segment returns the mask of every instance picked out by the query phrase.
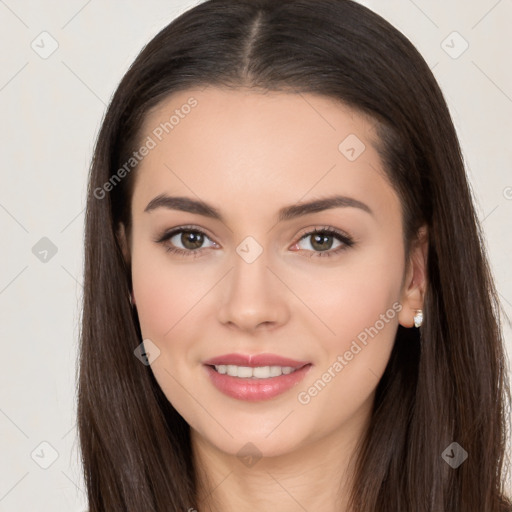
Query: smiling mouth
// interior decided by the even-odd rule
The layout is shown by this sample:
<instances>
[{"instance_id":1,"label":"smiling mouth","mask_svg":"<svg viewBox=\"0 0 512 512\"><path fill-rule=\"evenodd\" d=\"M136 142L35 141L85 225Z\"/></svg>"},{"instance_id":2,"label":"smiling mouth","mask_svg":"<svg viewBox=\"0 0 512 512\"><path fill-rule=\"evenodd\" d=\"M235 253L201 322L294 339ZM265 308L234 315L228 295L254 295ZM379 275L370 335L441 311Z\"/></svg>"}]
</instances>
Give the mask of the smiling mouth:
<instances>
[{"instance_id":1,"label":"smiling mouth","mask_svg":"<svg viewBox=\"0 0 512 512\"><path fill-rule=\"evenodd\" d=\"M302 381L312 368L312 363L301 362L295 367L269 366L253 366L210 364L203 365L212 385L225 395L238 400L253 402L270 400L284 394Z\"/></svg>"}]
</instances>

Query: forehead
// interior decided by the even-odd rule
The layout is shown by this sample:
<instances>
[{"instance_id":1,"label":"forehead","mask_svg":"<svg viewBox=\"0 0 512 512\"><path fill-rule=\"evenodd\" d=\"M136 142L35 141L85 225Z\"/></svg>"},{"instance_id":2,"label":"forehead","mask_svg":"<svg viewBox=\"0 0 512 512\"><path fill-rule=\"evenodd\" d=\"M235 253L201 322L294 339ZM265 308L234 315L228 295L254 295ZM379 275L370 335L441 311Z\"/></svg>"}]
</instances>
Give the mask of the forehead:
<instances>
[{"instance_id":1,"label":"forehead","mask_svg":"<svg viewBox=\"0 0 512 512\"><path fill-rule=\"evenodd\" d=\"M372 197L378 204L397 200L384 175L380 159L375 148L376 136L371 120L333 99L309 93L261 92L245 89L224 89L210 86L204 89L191 89L170 95L147 114L139 138L142 143L151 141L152 148L140 163L136 172L135 200L149 200L159 193L185 193L207 198L214 196L219 206L224 200L244 206L253 201L265 201L270 208L271 198L280 196L279 204L296 202L306 195L325 195L334 192Z\"/></svg>"}]
</instances>

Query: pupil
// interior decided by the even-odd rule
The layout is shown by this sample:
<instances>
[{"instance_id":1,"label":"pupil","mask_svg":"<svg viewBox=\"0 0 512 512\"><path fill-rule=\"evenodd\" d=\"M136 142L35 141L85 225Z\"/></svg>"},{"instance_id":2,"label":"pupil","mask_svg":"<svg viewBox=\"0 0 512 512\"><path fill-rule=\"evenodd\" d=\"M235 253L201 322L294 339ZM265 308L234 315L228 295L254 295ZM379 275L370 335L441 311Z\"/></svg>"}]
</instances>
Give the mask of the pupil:
<instances>
[{"instance_id":1,"label":"pupil","mask_svg":"<svg viewBox=\"0 0 512 512\"><path fill-rule=\"evenodd\" d=\"M182 242L185 247L193 250L194 249L200 248L203 242L203 238L202 234L195 232L187 231L189 232L183 232L182 237Z\"/></svg>"},{"instance_id":2,"label":"pupil","mask_svg":"<svg viewBox=\"0 0 512 512\"><path fill-rule=\"evenodd\" d=\"M330 240L330 243L326 243L329 239L333 238L329 235L315 234L313 238L312 246L317 249L323 250L330 249L332 245L332 240Z\"/></svg>"}]
</instances>

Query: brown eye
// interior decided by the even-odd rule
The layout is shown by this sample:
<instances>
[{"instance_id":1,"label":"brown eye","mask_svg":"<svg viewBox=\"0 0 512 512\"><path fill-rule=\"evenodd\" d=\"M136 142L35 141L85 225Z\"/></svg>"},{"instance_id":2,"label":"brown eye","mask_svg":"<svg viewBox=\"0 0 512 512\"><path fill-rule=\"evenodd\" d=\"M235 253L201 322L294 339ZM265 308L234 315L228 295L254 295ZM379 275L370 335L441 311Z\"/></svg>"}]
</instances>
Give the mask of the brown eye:
<instances>
[{"instance_id":1,"label":"brown eye","mask_svg":"<svg viewBox=\"0 0 512 512\"><path fill-rule=\"evenodd\" d=\"M350 237L332 228L324 228L322 229L317 229L302 236L297 244L300 249L300 244L304 241L309 239L310 240L309 244L310 248L306 246L305 251L311 253L308 257L327 257L335 255L353 246L354 242ZM336 242L337 240L337 245L333 246Z\"/></svg>"},{"instance_id":2,"label":"brown eye","mask_svg":"<svg viewBox=\"0 0 512 512\"><path fill-rule=\"evenodd\" d=\"M163 244L167 252L173 253L182 256L200 256L206 249L217 247L217 244L211 240L205 233L198 229L194 229L187 227L183 227L179 228L176 228L166 233L155 241L160 244ZM206 241L210 241L211 245L203 247Z\"/></svg>"},{"instance_id":3,"label":"brown eye","mask_svg":"<svg viewBox=\"0 0 512 512\"><path fill-rule=\"evenodd\" d=\"M196 231L182 231L179 239L184 248L191 250L195 250L200 248L204 242L204 234Z\"/></svg>"},{"instance_id":4,"label":"brown eye","mask_svg":"<svg viewBox=\"0 0 512 512\"><path fill-rule=\"evenodd\" d=\"M311 246L315 249L321 251L327 250L331 248L335 239L332 235L322 234L315 233L314 235L310 235L311 237Z\"/></svg>"}]
</instances>

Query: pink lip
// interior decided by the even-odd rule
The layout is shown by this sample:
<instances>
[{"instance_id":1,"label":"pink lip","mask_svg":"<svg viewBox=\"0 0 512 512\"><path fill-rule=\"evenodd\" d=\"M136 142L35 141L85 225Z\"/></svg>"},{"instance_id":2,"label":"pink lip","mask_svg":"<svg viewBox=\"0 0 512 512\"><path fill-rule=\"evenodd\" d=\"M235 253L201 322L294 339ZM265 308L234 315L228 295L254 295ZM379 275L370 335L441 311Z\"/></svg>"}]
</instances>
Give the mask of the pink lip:
<instances>
[{"instance_id":1,"label":"pink lip","mask_svg":"<svg viewBox=\"0 0 512 512\"><path fill-rule=\"evenodd\" d=\"M212 383L219 391L232 398L248 401L261 401L273 398L287 391L296 385L302 380L312 367L311 363L284 358L273 354L260 354L253 356L238 354L228 354L210 359L204 362L204 367ZM213 366L232 364L238 366L254 367L259 366L288 366L296 369L292 373L266 379L240 378L218 373Z\"/></svg>"},{"instance_id":2,"label":"pink lip","mask_svg":"<svg viewBox=\"0 0 512 512\"><path fill-rule=\"evenodd\" d=\"M273 354L264 354L248 355L232 353L233 354L227 354L212 358L204 362L205 365L231 365L251 367L266 366L279 366L284 367L288 366L297 369L309 364L307 361L299 361L286 358Z\"/></svg>"}]
</instances>

